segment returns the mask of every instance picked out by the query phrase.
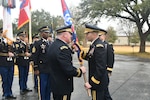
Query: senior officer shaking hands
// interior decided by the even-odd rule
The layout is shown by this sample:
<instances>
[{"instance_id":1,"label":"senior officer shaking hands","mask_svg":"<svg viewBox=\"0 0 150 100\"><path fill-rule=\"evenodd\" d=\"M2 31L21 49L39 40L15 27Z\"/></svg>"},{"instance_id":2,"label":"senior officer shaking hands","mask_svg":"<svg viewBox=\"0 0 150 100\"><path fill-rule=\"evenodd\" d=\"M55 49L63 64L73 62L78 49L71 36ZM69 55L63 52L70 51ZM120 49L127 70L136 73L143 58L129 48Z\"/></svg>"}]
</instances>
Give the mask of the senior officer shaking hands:
<instances>
[{"instance_id":1,"label":"senior officer shaking hands","mask_svg":"<svg viewBox=\"0 0 150 100\"><path fill-rule=\"evenodd\" d=\"M89 69L89 83L85 83L85 87L88 89L91 88L92 100L105 100L104 98L104 94L107 87L108 81L108 77L106 67L106 51L104 47L104 43L99 39L99 35L98 35L101 30L101 29L95 26L89 25L86 24L85 27L85 32L87 40L91 42L91 43L88 53L84 56L82 57L85 58L87 61L88 59Z\"/></svg>"},{"instance_id":2,"label":"senior officer shaking hands","mask_svg":"<svg viewBox=\"0 0 150 100\"><path fill-rule=\"evenodd\" d=\"M72 35L71 26L64 26L66 27L62 27L56 30L57 34L57 38L50 47L48 51L48 59L49 65L51 76L51 83L53 95L54 100L70 100L71 98L71 94L73 91L73 77L81 77L82 73L85 73L86 71L85 67L83 66L79 68L74 67L72 61L72 54L73 52L68 45L68 44L72 42Z\"/></svg>"}]
</instances>

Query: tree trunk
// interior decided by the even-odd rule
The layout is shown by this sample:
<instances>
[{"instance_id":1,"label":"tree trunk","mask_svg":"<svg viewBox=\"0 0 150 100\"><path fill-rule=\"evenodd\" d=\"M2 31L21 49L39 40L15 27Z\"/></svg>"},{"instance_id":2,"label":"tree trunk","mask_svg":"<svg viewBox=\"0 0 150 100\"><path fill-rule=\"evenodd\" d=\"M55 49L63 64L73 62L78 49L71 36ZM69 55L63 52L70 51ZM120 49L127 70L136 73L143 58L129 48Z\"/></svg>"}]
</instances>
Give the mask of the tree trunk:
<instances>
[{"instance_id":1,"label":"tree trunk","mask_svg":"<svg viewBox=\"0 0 150 100\"><path fill-rule=\"evenodd\" d=\"M140 47L139 51L140 53L144 53L145 51L145 47L146 39L144 35L141 35L140 40Z\"/></svg>"}]
</instances>

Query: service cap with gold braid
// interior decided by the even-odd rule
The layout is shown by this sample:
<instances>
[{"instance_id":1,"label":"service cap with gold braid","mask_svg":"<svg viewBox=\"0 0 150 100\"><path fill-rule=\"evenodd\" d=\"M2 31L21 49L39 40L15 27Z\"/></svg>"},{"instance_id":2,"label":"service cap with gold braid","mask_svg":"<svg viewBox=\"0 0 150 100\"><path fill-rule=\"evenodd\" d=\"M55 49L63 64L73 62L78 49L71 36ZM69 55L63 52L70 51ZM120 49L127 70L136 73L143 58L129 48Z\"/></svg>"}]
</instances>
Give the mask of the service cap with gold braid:
<instances>
[{"instance_id":1,"label":"service cap with gold braid","mask_svg":"<svg viewBox=\"0 0 150 100\"><path fill-rule=\"evenodd\" d=\"M22 32L18 32L17 35L18 36L25 36L26 34L26 32L20 31Z\"/></svg>"},{"instance_id":2,"label":"service cap with gold braid","mask_svg":"<svg viewBox=\"0 0 150 100\"><path fill-rule=\"evenodd\" d=\"M39 32L43 33L41 32L50 33L51 33L50 29L52 29L48 26L44 26L40 28L39 31Z\"/></svg>"},{"instance_id":3,"label":"service cap with gold braid","mask_svg":"<svg viewBox=\"0 0 150 100\"><path fill-rule=\"evenodd\" d=\"M57 34L64 32L69 32L71 35L72 33L71 25L67 26L66 26L56 29Z\"/></svg>"},{"instance_id":4,"label":"service cap with gold braid","mask_svg":"<svg viewBox=\"0 0 150 100\"><path fill-rule=\"evenodd\" d=\"M108 34L106 33L108 32L98 27L93 25L85 24L85 32L84 33L86 34L90 32L96 32L100 35L104 34Z\"/></svg>"}]
</instances>

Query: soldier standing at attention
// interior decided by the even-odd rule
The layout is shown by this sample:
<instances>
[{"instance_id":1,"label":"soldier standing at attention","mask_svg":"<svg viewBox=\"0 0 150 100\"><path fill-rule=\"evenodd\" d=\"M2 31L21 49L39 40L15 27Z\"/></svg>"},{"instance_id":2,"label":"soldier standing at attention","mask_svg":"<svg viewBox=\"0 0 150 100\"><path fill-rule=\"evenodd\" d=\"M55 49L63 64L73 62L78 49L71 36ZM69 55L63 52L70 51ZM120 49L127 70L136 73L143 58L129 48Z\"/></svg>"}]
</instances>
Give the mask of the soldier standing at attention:
<instances>
[{"instance_id":1,"label":"soldier standing at attention","mask_svg":"<svg viewBox=\"0 0 150 100\"><path fill-rule=\"evenodd\" d=\"M48 71L48 67L47 62L48 59L46 59L49 46L50 46L50 44L48 40L48 37L50 33L50 27L48 26L44 26L39 29L39 30L41 38L40 40L35 42L33 47L32 50L32 57L31 55L34 64L34 68L35 74L39 76L40 87L40 91L38 91L40 95L39 94L39 98L41 98L41 100L50 100L51 87L50 84L50 75Z\"/></svg>"},{"instance_id":2,"label":"soldier standing at attention","mask_svg":"<svg viewBox=\"0 0 150 100\"><path fill-rule=\"evenodd\" d=\"M16 64L18 65L19 77L19 78L20 94L23 95L28 92L30 92L33 90L28 89L27 85L28 77L29 67L29 63L30 59L28 58L32 55L28 52L30 51L29 49L29 45L25 42L26 36L27 35L23 32L20 32L16 35L20 38L15 42L15 49L17 57L16 60Z\"/></svg>"},{"instance_id":3,"label":"soldier standing at attention","mask_svg":"<svg viewBox=\"0 0 150 100\"><path fill-rule=\"evenodd\" d=\"M57 34L57 38L50 47L48 51L48 59L47 57L49 64L48 64L50 69L50 71L49 69L51 76L51 84L53 95L54 100L70 100L71 98L71 94L73 91L73 77L81 77L82 73L85 73L85 67L83 66L79 68L74 67L72 63L72 54L73 52L68 45L68 44L72 42L72 35L71 26L64 26L66 27L62 27L56 30Z\"/></svg>"},{"instance_id":4,"label":"soldier standing at attention","mask_svg":"<svg viewBox=\"0 0 150 100\"><path fill-rule=\"evenodd\" d=\"M35 42L39 40L39 35L37 34L35 34L32 38L33 41L30 46L30 50L32 50L32 49L34 46ZM34 88L37 92L38 90L38 81L37 76L34 72ZM33 66L31 67L35 67L33 65L32 55L30 58L30 64ZM31 52L32 52L33 51L31 51Z\"/></svg>"},{"instance_id":5,"label":"soldier standing at attention","mask_svg":"<svg viewBox=\"0 0 150 100\"><path fill-rule=\"evenodd\" d=\"M99 32L101 32L101 29L95 26L87 25L86 23L85 28L85 32L87 40L91 42L91 44L88 52L85 57L82 57L88 60L89 68L89 82L85 83L85 87L88 89L90 89L91 87L92 100L105 100L104 98L104 94L106 89L108 85L107 86L108 82L108 77L106 67L106 51L104 47L104 43L99 39Z\"/></svg>"},{"instance_id":6,"label":"soldier standing at attention","mask_svg":"<svg viewBox=\"0 0 150 100\"><path fill-rule=\"evenodd\" d=\"M2 80L2 87L3 91L2 100L9 99L17 99L15 98L17 97L13 96L12 91L12 86L14 74L14 54L13 47L12 45L14 44L8 44L6 39L1 36L0 37L0 62L1 60L0 67L0 72ZM0 28L0 36L3 32L3 28Z\"/></svg>"},{"instance_id":7,"label":"soldier standing at attention","mask_svg":"<svg viewBox=\"0 0 150 100\"><path fill-rule=\"evenodd\" d=\"M105 44L105 48L107 52L106 53L106 64L108 75L110 78L113 69L114 61L114 52L113 45L108 43L106 40L106 37L107 31L103 30L104 31L100 32L99 36L100 40L103 40L101 41ZM110 95L108 87L107 86L107 90L105 92L105 100L112 100L111 96ZM109 81L108 84L109 86Z\"/></svg>"}]
</instances>

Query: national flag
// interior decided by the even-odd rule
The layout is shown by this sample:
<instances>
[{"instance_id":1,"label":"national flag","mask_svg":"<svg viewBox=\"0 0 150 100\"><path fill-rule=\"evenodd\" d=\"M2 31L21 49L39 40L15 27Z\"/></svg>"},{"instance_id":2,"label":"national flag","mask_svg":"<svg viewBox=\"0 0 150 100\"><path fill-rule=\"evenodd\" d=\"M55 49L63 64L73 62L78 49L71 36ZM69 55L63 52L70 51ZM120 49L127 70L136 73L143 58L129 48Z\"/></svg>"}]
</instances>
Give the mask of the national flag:
<instances>
[{"instance_id":1,"label":"national flag","mask_svg":"<svg viewBox=\"0 0 150 100\"><path fill-rule=\"evenodd\" d=\"M72 29L73 35L72 37L75 45L78 47L77 56L78 54L78 59L80 63L80 65L83 65L83 59L81 57L81 47L78 43L77 41L77 37L75 29L74 30L73 20L71 16L70 12L66 4L65 0L61 0L62 7L64 20L65 25L72 25Z\"/></svg>"},{"instance_id":2,"label":"national flag","mask_svg":"<svg viewBox=\"0 0 150 100\"><path fill-rule=\"evenodd\" d=\"M13 42L13 34L12 27L11 14L11 9L9 8L4 8L3 11L3 37L7 39L9 45L10 44Z\"/></svg>"},{"instance_id":3,"label":"national flag","mask_svg":"<svg viewBox=\"0 0 150 100\"><path fill-rule=\"evenodd\" d=\"M31 17L31 5L30 0L20 0L22 1L20 5L20 11L18 23L18 29L19 29L24 25L30 21Z\"/></svg>"}]
</instances>

